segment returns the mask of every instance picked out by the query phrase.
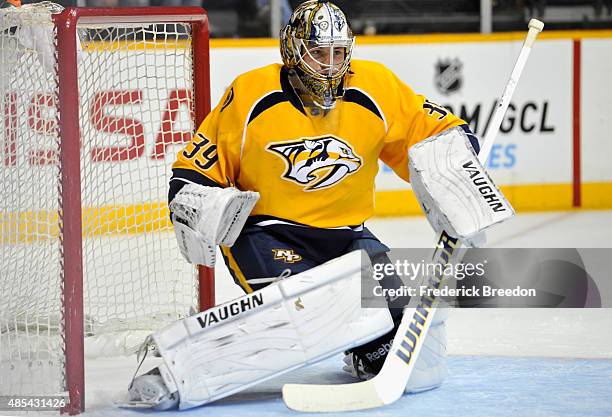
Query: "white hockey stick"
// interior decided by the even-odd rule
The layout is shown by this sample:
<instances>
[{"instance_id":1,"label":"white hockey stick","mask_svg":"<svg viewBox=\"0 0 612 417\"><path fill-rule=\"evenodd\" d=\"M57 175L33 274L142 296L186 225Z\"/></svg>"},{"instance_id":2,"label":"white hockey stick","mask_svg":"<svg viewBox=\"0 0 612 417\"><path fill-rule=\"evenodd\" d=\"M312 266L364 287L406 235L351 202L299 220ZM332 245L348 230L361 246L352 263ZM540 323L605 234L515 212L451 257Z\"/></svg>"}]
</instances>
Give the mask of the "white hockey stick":
<instances>
[{"instance_id":1,"label":"white hockey stick","mask_svg":"<svg viewBox=\"0 0 612 417\"><path fill-rule=\"evenodd\" d=\"M423 296L415 307L408 306L405 310L391 348L380 372L370 380L356 383L332 385L288 384L283 386L283 398L287 406L295 411L314 412L332 412L358 410L373 408L392 403L399 399L403 393L435 313L438 299ZM539 32L543 30L543 23L533 18L529 23L529 30L510 77L506 85L491 123L485 135L479 158L484 166L534 42ZM442 231L438 238L432 259L433 263L445 265L451 261L456 248L460 247L462 242ZM430 287L439 288L445 276L430 276L427 283Z\"/></svg>"}]
</instances>

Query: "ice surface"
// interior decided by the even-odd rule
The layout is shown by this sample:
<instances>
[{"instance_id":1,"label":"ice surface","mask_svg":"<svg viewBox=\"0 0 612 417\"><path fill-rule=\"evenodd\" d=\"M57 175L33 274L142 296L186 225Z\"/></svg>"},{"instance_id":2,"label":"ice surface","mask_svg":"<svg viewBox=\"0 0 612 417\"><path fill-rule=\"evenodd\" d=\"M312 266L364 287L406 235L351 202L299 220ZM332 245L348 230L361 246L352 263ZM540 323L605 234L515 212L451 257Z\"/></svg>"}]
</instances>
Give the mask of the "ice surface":
<instances>
[{"instance_id":1,"label":"ice surface","mask_svg":"<svg viewBox=\"0 0 612 417\"><path fill-rule=\"evenodd\" d=\"M461 356L451 356L448 361L449 375L441 387L424 393L405 395L395 403L382 408L346 413L310 414L329 417L398 417L402 416L437 417L444 416L463 417L588 417L612 415L612 360L522 358ZM338 369L342 358L336 357L286 376L281 377L217 402L190 410L161 412L124 410L98 404L84 414L93 417L138 417L154 415L164 417L275 417L306 414L300 414L287 409L282 401L280 390L283 384L289 382L324 383L342 383L353 382L352 378Z\"/></svg>"},{"instance_id":2,"label":"ice surface","mask_svg":"<svg viewBox=\"0 0 612 417\"><path fill-rule=\"evenodd\" d=\"M612 416L612 309L575 310L543 309L535 310L503 309L471 310L451 310L448 325L450 362L450 375L440 389L420 394L404 396L399 402L381 409L354 413L342 413L345 417L362 416L489 416ZM524 214L496 228L488 237L489 247L610 247L609 234L612 229L612 211L573 211L571 212ZM184 416L283 416L295 413L285 407L279 394L283 382L339 383L352 381L341 370L341 358L332 359L296 372L216 403L184 412L164 412L163 417ZM154 414L149 412L115 409L113 402L122 398L135 368L135 358L120 358L88 360L86 364L86 402L89 416L138 416ZM425 219L420 217L371 220L367 225L383 242L392 247L431 247L434 236ZM217 303L242 295L223 266L216 267ZM153 363L143 366L148 369Z\"/></svg>"}]
</instances>

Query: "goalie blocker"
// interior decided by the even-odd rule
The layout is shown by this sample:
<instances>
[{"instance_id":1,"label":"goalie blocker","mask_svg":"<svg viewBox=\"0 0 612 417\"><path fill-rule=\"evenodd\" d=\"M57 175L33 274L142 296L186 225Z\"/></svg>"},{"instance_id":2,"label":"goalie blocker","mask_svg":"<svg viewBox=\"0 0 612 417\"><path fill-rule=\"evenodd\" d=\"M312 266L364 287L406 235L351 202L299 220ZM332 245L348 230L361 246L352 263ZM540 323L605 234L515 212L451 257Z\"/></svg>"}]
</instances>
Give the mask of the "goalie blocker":
<instances>
[{"instance_id":1,"label":"goalie blocker","mask_svg":"<svg viewBox=\"0 0 612 417\"><path fill-rule=\"evenodd\" d=\"M461 127L456 127L429 138L412 146L409 151L409 169L412 188L428 220L436 232L444 230L452 236L463 239L472 239L489 227L508 219L514 215L515 211L482 166L466 133Z\"/></svg>"}]
</instances>

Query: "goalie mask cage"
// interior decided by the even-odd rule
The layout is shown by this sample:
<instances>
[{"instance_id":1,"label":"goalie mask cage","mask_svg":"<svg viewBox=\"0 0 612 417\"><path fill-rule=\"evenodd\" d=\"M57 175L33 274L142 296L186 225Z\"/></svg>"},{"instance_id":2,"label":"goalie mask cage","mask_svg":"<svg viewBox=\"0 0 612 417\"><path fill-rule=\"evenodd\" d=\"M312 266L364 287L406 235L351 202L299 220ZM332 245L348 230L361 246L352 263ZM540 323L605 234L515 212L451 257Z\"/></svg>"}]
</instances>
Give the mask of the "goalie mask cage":
<instances>
[{"instance_id":1,"label":"goalie mask cage","mask_svg":"<svg viewBox=\"0 0 612 417\"><path fill-rule=\"evenodd\" d=\"M181 258L169 220L166 200L172 161L181 143L188 142L210 108L208 28L205 10L196 7L96 9L90 8L63 8L48 1L19 8L0 9L0 162L2 193L0 208L0 395L68 395L70 404L62 411L75 414L84 410L84 357L131 353L152 330L214 304L214 283L210 269L196 269Z\"/></svg>"}]
</instances>

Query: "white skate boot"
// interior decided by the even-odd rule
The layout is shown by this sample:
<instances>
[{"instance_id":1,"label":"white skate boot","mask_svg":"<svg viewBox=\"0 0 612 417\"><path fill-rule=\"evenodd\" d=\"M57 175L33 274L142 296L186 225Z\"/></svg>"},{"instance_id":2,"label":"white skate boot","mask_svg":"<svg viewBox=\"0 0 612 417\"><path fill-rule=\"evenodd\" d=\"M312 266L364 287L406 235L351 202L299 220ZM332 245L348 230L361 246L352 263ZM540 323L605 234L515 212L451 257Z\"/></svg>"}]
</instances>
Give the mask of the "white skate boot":
<instances>
[{"instance_id":1,"label":"white skate boot","mask_svg":"<svg viewBox=\"0 0 612 417\"><path fill-rule=\"evenodd\" d=\"M161 376L158 368L155 368L147 373L136 377L133 381L128 390L129 400L125 406L137 408L153 408L157 410L165 410L177 408L179 401L179 397L178 392L170 393Z\"/></svg>"}]
</instances>

